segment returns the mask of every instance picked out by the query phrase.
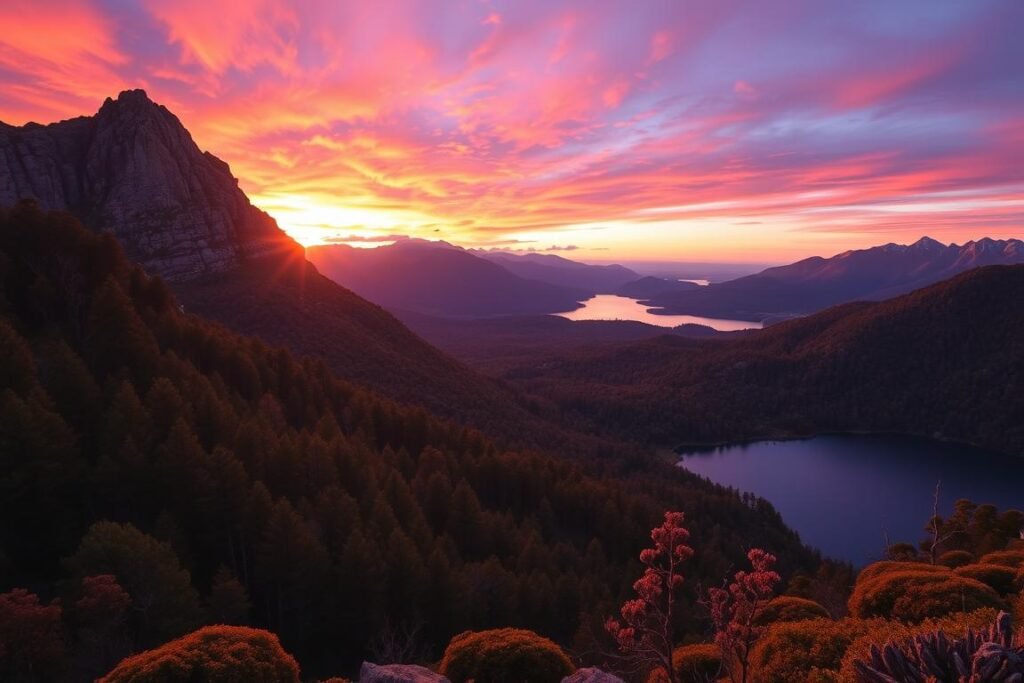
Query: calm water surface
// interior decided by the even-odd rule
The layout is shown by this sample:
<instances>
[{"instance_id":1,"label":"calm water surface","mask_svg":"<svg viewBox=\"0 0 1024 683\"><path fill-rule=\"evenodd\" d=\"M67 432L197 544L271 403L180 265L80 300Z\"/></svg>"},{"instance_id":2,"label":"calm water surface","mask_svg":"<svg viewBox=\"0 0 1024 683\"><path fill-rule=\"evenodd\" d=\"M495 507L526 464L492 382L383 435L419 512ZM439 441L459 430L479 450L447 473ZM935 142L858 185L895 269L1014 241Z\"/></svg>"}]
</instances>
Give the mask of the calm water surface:
<instances>
[{"instance_id":1,"label":"calm water surface","mask_svg":"<svg viewBox=\"0 0 1024 683\"><path fill-rule=\"evenodd\" d=\"M747 329L760 329L763 324L756 322L731 320L685 315L656 315L648 312L648 307L640 304L637 300L615 295L597 295L585 302L583 307L574 311L557 314L571 320L631 320L664 327L673 327L684 324L696 324L705 325L721 331L731 331Z\"/></svg>"},{"instance_id":2,"label":"calm water surface","mask_svg":"<svg viewBox=\"0 0 1024 683\"><path fill-rule=\"evenodd\" d=\"M881 558L886 536L893 542L918 542L926 536L923 529L932 512L935 483L941 481L940 514L949 514L954 501L963 497L1004 507L1024 508L1024 460L964 446L909 437L887 436L823 436L804 440L762 442L684 453L680 465L715 482L755 494L770 501L804 541L833 557L848 560L859 565Z\"/></svg>"}]
</instances>

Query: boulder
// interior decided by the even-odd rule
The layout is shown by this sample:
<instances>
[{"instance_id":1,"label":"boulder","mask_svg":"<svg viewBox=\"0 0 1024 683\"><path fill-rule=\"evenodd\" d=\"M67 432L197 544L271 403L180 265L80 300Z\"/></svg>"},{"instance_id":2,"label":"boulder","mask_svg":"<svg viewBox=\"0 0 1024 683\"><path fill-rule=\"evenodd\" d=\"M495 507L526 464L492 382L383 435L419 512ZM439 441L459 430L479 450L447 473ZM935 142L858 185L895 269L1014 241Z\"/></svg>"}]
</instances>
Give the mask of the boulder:
<instances>
[{"instance_id":1,"label":"boulder","mask_svg":"<svg viewBox=\"0 0 1024 683\"><path fill-rule=\"evenodd\" d=\"M368 662L363 662L358 679L359 683L450 683L449 679L422 666L393 664L394 665L379 665Z\"/></svg>"},{"instance_id":2,"label":"boulder","mask_svg":"<svg viewBox=\"0 0 1024 683\"><path fill-rule=\"evenodd\" d=\"M562 679L562 683L625 683L622 679L612 674L603 671L595 667L590 667L586 668L581 668L571 675Z\"/></svg>"}]
</instances>

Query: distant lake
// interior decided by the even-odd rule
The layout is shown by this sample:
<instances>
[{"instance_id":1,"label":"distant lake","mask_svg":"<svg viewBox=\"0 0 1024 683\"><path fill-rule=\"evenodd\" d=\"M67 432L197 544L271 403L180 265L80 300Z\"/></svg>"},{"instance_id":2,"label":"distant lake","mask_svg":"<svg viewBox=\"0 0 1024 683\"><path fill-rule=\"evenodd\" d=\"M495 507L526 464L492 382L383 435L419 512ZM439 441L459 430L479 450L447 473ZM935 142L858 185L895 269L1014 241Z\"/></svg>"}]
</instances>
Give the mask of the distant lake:
<instances>
[{"instance_id":1,"label":"distant lake","mask_svg":"<svg viewBox=\"0 0 1024 683\"><path fill-rule=\"evenodd\" d=\"M635 299L614 295L597 295L585 302L583 307L574 311L556 314L571 320L631 320L663 327L674 327L684 324L696 324L708 326L720 331L731 331L747 329L760 329L763 324L756 322L721 319L687 315L656 315L648 312L648 307L641 304Z\"/></svg>"},{"instance_id":2,"label":"distant lake","mask_svg":"<svg viewBox=\"0 0 1024 683\"><path fill-rule=\"evenodd\" d=\"M975 502L1024 509L1024 459L964 446L918 438L894 436L823 436L803 440L758 442L684 453L680 466L720 484L756 494L772 503L788 526L799 533L803 541L834 558L847 560L859 565L882 558L886 534L891 542L917 543L927 536L923 529L932 513L935 482L941 481L940 514L948 516L956 499L967 498Z\"/></svg>"}]
</instances>

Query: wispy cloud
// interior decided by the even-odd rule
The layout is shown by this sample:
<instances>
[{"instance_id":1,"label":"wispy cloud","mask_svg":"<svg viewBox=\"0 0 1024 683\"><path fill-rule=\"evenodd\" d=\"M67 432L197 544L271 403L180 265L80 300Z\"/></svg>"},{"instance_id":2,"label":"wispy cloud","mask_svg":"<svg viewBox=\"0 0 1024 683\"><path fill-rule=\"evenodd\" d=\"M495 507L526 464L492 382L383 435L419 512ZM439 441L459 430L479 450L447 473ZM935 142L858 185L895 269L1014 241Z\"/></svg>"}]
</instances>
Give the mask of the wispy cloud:
<instances>
[{"instance_id":1,"label":"wispy cloud","mask_svg":"<svg viewBox=\"0 0 1024 683\"><path fill-rule=\"evenodd\" d=\"M587 251L610 248L637 256L706 257L724 249L797 254L862 245L880 238L910 239L933 226L953 239L1020 232L1022 210L1011 201L1024 182L1024 89L1022 83L1024 3L983 0L967 3L902 2L818 3L733 0L712 3L495 1L476 4L420 0L343 1L207 0L58 0L50 4L11 0L0 7L0 118L9 123L44 122L87 113L121 88L141 87L178 113L200 144L228 161L249 195L303 241L388 241L399 233L477 246L493 240Z\"/></svg>"}]
</instances>

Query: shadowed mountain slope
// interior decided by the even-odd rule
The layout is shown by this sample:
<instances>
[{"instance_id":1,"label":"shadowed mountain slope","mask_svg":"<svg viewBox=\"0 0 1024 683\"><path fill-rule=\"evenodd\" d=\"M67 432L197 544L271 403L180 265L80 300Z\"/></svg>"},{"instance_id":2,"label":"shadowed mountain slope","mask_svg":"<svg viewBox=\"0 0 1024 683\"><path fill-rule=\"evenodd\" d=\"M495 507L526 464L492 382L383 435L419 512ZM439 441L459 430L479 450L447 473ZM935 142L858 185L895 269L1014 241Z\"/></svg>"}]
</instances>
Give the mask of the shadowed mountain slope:
<instances>
[{"instance_id":1,"label":"shadowed mountain slope","mask_svg":"<svg viewBox=\"0 0 1024 683\"><path fill-rule=\"evenodd\" d=\"M605 265L595 265L578 262L553 254L529 253L519 254L478 250L473 252L480 257L498 264L509 271L524 278L587 291L593 293L614 293L619 287L640 277L637 273L623 266L615 264Z\"/></svg>"},{"instance_id":2,"label":"shadowed mountain slope","mask_svg":"<svg viewBox=\"0 0 1024 683\"><path fill-rule=\"evenodd\" d=\"M323 357L340 376L367 385L403 402L422 405L445 416L458 418L491 433L544 440L549 433L525 407L526 401L499 382L479 375L424 342L387 312L319 274L271 217L252 206L223 161L200 151L178 119L165 108L149 100L142 90L133 90L105 102L97 114L43 126L31 124L17 128L0 124L0 206L33 197L43 208L69 210L89 228L113 234L131 259L168 280L184 309L228 324L236 331L259 336L301 354Z\"/></svg>"},{"instance_id":3,"label":"shadowed mountain slope","mask_svg":"<svg viewBox=\"0 0 1024 683\"><path fill-rule=\"evenodd\" d=\"M516 315L570 311L579 307L579 301L589 296L585 291L523 278L490 261L449 244L416 240L403 240L392 245L366 249L342 245L315 246L307 249L307 258L327 276L371 301L391 309L409 310L427 314L454 317L485 317L497 315Z\"/></svg>"}]
</instances>

